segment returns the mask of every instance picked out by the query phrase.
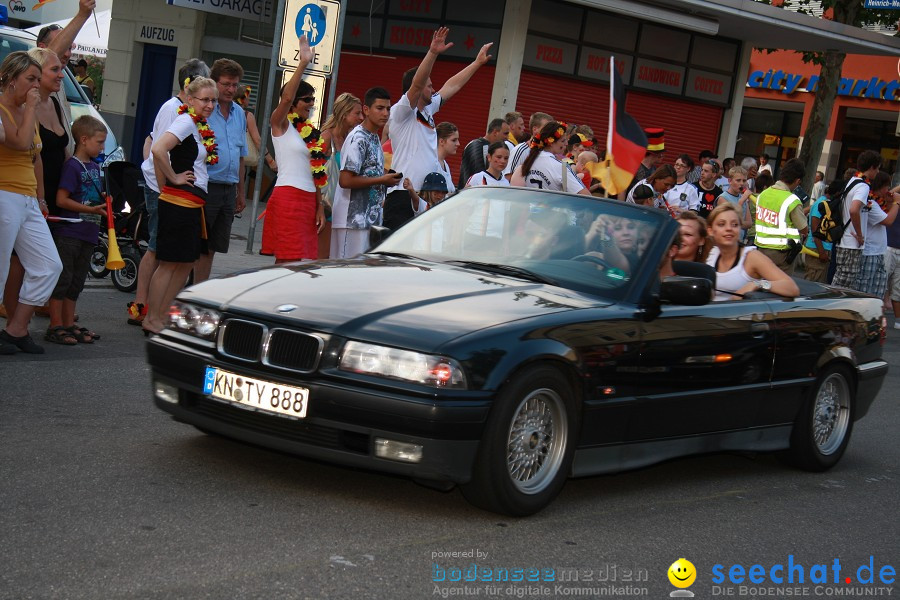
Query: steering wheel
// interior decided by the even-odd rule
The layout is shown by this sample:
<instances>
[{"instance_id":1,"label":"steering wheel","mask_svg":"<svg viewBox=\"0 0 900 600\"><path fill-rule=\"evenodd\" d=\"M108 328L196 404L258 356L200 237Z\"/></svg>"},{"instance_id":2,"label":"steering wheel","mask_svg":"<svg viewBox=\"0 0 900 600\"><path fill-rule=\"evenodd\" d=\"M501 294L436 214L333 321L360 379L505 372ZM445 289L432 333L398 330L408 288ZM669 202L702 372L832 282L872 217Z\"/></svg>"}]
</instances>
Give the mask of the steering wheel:
<instances>
[{"instance_id":1,"label":"steering wheel","mask_svg":"<svg viewBox=\"0 0 900 600\"><path fill-rule=\"evenodd\" d=\"M598 265L602 267L606 270L611 270L617 268L609 262L604 259L594 255L587 254L583 254L574 257L570 260L582 262L589 262Z\"/></svg>"}]
</instances>

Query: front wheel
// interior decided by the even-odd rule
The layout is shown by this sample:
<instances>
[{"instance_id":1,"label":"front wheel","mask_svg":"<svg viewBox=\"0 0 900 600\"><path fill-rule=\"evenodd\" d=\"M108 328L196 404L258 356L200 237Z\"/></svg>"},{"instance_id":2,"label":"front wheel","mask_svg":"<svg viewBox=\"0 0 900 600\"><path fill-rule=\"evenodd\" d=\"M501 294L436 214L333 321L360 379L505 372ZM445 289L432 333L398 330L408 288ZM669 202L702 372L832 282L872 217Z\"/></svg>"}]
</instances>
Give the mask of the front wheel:
<instances>
[{"instance_id":1,"label":"front wheel","mask_svg":"<svg viewBox=\"0 0 900 600\"><path fill-rule=\"evenodd\" d=\"M134 252L130 251L122 254L122 259L125 264L121 269L111 271L111 278L114 286L119 290L125 292L132 292L137 288L138 270L140 260Z\"/></svg>"},{"instance_id":2,"label":"front wheel","mask_svg":"<svg viewBox=\"0 0 900 600\"><path fill-rule=\"evenodd\" d=\"M806 470L815 471L824 471L834 466L841 458L849 442L854 418L854 385L849 369L842 365L832 365L823 370L805 401L795 421L791 437L791 444L787 457L791 463Z\"/></svg>"},{"instance_id":3,"label":"front wheel","mask_svg":"<svg viewBox=\"0 0 900 600\"><path fill-rule=\"evenodd\" d=\"M89 272L92 277L99 279L105 277L110 272L106 267L108 249L104 242L98 242L91 254L89 266Z\"/></svg>"},{"instance_id":4,"label":"front wheel","mask_svg":"<svg viewBox=\"0 0 900 600\"><path fill-rule=\"evenodd\" d=\"M471 481L460 486L464 495L471 503L484 509L512 516L525 516L538 512L549 504L562 489L571 467L580 423L580 411L571 386L559 370L548 365L518 373L498 396L479 448Z\"/></svg>"}]
</instances>

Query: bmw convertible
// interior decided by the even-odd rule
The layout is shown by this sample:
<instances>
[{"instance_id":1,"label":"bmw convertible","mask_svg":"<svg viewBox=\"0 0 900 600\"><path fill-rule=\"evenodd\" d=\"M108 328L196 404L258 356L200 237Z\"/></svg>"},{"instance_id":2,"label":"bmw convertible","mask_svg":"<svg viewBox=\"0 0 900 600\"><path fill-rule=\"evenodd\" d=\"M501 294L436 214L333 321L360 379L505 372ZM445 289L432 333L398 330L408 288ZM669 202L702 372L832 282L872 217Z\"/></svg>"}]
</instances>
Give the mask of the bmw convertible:
<instances>
[{"instance_id":1,"label":"bmw convertible","mask_svg":"<svg viewBox=\"0 0 900 600\"><path fill-rule=\"evenodd\" d=\"M847 449L854 423L867 414L888 370L882 355L886 326L880 299L800 280L801 296L789 300L760 291L731 301L711 302L715 273L696 263L675 263L676 276L659 276L679 225L663 211L603 199L537 190L485 187L468 189L420 215L390 235L373 228L373 250L352 259L297 262L233 274L185 289L171 306L167 327L147 342L155 405L177 420L213 434L335 464L400 474L445 490L457 484L468 501L487 510L515 516L531 515L551 503L568 478L623 471L686 455L725 451L777 451L801 470L822 471L835 465Z\"/></svg>"}]
</instances>

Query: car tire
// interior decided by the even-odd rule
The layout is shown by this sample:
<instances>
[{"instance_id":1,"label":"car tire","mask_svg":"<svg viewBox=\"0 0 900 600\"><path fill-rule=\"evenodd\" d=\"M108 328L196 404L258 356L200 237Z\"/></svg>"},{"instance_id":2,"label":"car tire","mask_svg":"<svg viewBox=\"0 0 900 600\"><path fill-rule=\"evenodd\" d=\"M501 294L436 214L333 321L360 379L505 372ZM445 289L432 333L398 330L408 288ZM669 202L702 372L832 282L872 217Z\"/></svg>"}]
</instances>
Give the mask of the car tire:
<instances>
[{"instance_id":1,"label":"car tire","mask_svg":"<svg viewBox=\"0 0 900 600\"><path fill-rule=\"evenodd\" d=\"M802 406L793 427L790 448L786 456L790 463L802 469L817 472L828 470L840 460L850 440L855 414L855 388L850 369L843 365L830 365L820 373Z\"/></svg>"},{"instance_id":2,"label":"car tire","mask_svg":"<svg viewBox=\"0 0 900 600\"><path fill-rule=\"evenodd\" d=\"M526 516L536 513L548 505L560 492L570 472L580 424L580 406L567 379L558 369L547 364L520 372L510 380L497 397L482 438L471 480L460 487L465 498L473 504L486 510L512 516Z\"/></svg>"},{"instance_id":3,"label":"car tire","mask_svg":"<svg viewBox=\"0 0 900 600\"><path fill-rule=\"evenodd\" d=\"M89 266L89 271L92 277L99 279L106 277L110 271L106 268L107 254L107 249L105 245L101 243L98 243L93 250L91 256Z\"/></svg>"},{"instance_id":4,"label":"car tire","mask_svg":"<svg viewBox=\"0 0 900 600\"><path fill-rule=\"evenodd\" d=\"M122 254L122 259L125 264L121 269L112 271L111 278L114 286L119 290L125 292L132 292L137 289L138 273L140 259L136 256L134 252L129 251Z\"/></svg>"}]
</instances>

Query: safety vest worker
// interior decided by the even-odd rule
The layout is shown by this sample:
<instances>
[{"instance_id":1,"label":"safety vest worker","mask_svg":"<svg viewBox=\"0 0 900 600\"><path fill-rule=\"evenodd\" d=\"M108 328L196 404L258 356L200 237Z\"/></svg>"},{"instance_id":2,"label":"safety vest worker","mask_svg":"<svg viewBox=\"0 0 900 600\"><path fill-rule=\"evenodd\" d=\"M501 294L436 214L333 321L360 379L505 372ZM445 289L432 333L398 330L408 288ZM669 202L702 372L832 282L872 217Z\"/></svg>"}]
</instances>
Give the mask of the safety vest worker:
<instances>
[{"instance_id":1,"label":"safety vest worker","mask_svg":"<svg viewBox=\"0 0 900 600\"><path fill-rule=\"evenodd\" d=\"M791 159L785 163L779 174L779 181L758 195L755 222L756 234L755 245L787 274L793 275L794 259L800 246L791 251L795 244L800 244L807 233L808 224L800 199L791 191L800 184L805 173L805 167L799 159Z\"/></svg>"}]
</instances>

